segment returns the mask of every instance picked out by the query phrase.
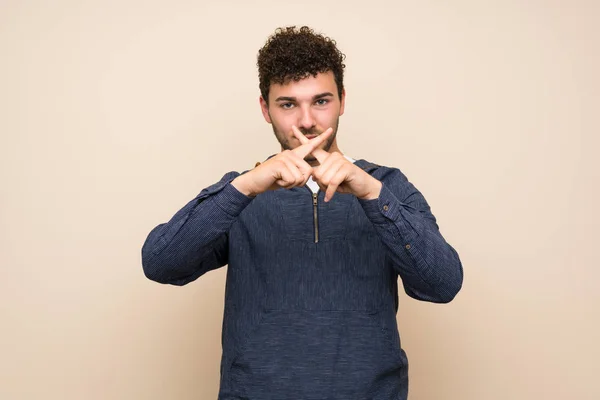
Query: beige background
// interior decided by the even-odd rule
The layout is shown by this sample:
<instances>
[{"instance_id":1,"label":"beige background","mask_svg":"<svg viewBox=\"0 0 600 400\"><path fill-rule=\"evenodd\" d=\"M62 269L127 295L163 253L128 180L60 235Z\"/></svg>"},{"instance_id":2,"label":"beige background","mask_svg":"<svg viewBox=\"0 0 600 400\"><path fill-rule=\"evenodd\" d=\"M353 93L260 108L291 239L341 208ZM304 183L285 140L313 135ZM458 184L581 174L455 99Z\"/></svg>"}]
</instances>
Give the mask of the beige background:
<instances>
[{"instance_id":1,"label":"beige background","mask_svg":"<svg viewBox=\"0 0 600 400\"><path fill-rule=\"evenodd\" d=\"M351 156L401 168L427 198L446 238L460 253L465 269L464 289L448 306L417 302L402 294L398 323L410 361L411 399L503 400L508 399L599 399L600 316L599 191L600 4L593 1L362 1L350 2L212 1L0 1L0 266L0 399L215 399L217 394L225 268L209 273L186 287L161 286L143 277L139 252L147 233L228 170L243 170L277 151L276 140L260 115L255 60L257 50L277 26L306 23L334 38L347 56L347 106L339 132L339 147Z\"/></svg>"}]
</instances>

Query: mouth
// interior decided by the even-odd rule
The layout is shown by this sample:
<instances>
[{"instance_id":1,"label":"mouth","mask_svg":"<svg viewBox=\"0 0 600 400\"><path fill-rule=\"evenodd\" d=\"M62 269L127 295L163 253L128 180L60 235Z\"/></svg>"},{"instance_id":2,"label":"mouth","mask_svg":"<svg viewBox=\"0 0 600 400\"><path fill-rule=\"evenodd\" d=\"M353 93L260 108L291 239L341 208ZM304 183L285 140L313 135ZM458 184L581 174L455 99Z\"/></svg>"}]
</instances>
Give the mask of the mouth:
<instances>
[{"instance_id":1,"label":"mouth","mask_svg":"<svg viewBox=\"0 0 600 400\"><path fill-rule=\"evenodd\" d=\"M308 135L304 136L309 139L309 140L314 138L318 136L319 135L313 134Z\"/></svg>"}]
</instances>

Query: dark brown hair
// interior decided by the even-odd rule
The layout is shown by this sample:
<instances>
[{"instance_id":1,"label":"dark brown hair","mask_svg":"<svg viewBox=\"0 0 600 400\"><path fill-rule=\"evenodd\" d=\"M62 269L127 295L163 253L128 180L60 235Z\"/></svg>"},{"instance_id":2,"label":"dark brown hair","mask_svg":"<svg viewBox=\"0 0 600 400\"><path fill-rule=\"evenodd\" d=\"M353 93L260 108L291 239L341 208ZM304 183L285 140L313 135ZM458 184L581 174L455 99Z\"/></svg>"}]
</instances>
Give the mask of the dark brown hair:
<instances>
[{"instance_id":1,"label":"dark brown hair","mask_svg":"<svg viewBox=\"0 0 600 400\"><path fill-rule=\"evenodd\" d=\"M265 45L259 50L257 63L259 75L259 85L262 97L268 102L269 87L272 83L284 84L292 80L298 81L311 75L315 76L319 73L333 71L340 99L343 91L343 75L345 66L343 62L345 55L338 50L335 41L320 34L315 33L313 29L305 26L298 29L294 26L276 29L275 33L269 37Z\"/></svg>"}]
</instances>

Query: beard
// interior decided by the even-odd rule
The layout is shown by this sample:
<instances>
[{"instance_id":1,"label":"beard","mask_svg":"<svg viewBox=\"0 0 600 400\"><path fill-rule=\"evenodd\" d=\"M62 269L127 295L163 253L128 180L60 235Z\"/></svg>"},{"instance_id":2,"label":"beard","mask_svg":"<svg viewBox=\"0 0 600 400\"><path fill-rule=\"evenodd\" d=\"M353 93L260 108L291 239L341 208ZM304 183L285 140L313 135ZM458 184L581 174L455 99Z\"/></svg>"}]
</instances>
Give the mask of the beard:
<instances>
[{"instance_id":1,"label":"beard","mask_svg":"<svg viewBox=\"0 0 600 400\"><path fill-rule=\"evenodd\" d=\"M272 124L272 128L275 135L277 139L281 146L282 150L293 150L290 144L290 137L284 132L282 132L276 128L275 124ZM333 127L333 131L329 138L322 144L319 147L328 152L330 149L336 137L339 124L339 117L338 117ZM320 131L315 128L309 129L297 128L305 135L319 135L324 131ZM317 162L316 158L309 154L309 155L305 157L305 161L312 163Z\"/></svg>"}]
</instances>

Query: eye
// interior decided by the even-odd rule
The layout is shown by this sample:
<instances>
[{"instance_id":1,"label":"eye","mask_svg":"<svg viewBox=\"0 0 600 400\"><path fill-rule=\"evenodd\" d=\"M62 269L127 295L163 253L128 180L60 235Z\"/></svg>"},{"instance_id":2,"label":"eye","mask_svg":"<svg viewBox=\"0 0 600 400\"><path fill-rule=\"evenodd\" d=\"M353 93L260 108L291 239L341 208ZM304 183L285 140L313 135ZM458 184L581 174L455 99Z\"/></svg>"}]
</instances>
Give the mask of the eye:
<instances>
[{"instance_id":1,"label":"eye","mask_svg":"<svg viewBox=\"0 0 600 400\"><path fill-rule=\"evenodd\" d=\"M329 101L326 99L320 99L316 101L316 103L317 105L322 106L326 105Z\"/></svg>"},{"instance_id":2,"label":"eye","mask_svg":"<svg viewBox=\"0 0 600 400\"><path fill-rule=\"evenodd\" d=\"M290 109L294 106L293 103L287 102L289 103L284 103L280 104L280 107L284 109Z\"/></svg>"}]
</instances>

